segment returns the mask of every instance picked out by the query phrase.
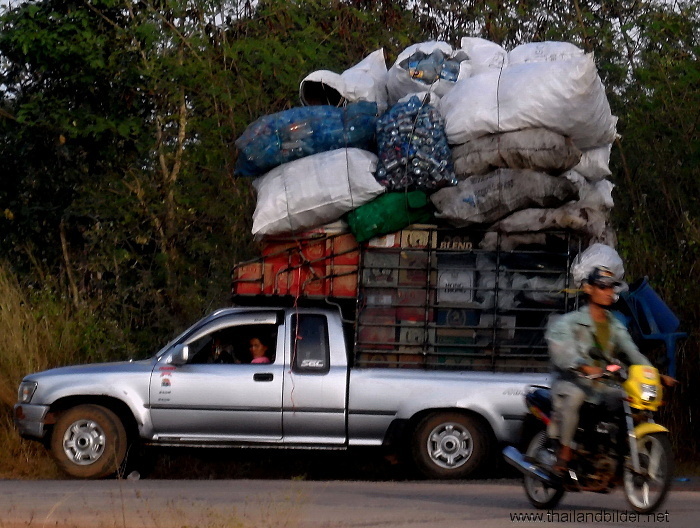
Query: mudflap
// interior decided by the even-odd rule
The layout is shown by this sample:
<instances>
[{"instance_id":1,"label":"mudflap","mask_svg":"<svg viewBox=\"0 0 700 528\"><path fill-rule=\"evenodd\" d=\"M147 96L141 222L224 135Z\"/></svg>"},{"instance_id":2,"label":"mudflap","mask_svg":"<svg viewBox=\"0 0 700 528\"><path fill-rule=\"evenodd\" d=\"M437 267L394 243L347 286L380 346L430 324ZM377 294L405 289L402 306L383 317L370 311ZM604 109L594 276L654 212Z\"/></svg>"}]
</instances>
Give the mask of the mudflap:
<instances>
[{"instance_id":1,"label":"mudflap","mask_svg":"<svg viewBox=\"0 0 700 528\"><path fill-rule=\"evenodd\" d=\"M524 456L519 450L512 446L507 446L502 452L505 459L508 463L523 473L523 474L536 479L551 487L556 487L559 483L559 479L550 475L532 463L525 460Z\"/></svg>"}]
</instances>

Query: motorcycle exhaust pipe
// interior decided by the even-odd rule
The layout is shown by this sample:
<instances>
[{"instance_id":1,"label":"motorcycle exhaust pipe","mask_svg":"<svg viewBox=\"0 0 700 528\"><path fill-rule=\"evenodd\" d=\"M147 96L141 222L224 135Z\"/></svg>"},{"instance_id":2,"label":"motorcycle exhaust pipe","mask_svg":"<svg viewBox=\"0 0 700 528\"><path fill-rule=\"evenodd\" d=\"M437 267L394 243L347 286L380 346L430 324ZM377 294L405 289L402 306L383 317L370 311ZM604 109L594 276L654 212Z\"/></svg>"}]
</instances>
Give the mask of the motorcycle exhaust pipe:
<instances>
[{"instance_id":1,"label":"motorcycle exhaust pipe","mask_svg":"<svg viewBox=\"0 0 700 528\"><path fill-rule=\"evenodd\" d=\"M503 451L503 456L508 463L523 473L523 474L536 479L552 487L556 485L555 479L533 464L524 459L524 455L513 446L507 446Z\"/></svg>"}]
</instances>

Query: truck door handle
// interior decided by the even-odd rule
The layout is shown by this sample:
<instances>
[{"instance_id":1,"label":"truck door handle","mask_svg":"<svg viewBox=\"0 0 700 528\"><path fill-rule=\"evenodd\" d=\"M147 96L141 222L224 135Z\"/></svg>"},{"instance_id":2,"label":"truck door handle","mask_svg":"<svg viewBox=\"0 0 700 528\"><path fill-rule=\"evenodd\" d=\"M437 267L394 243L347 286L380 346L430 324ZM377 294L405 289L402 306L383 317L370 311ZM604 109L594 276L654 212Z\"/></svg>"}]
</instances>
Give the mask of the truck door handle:
<instances>
[{"instance_id":1,"label":"truck door handle","mask_svg":"<svg viewBox=\"0 0 700 528\"><path fill-rule=\"evenodd\" d=\"M255 373L252 380L257 381L268 382L273 380L273 374L271 373Z\"/></svg>"}]
</instances>

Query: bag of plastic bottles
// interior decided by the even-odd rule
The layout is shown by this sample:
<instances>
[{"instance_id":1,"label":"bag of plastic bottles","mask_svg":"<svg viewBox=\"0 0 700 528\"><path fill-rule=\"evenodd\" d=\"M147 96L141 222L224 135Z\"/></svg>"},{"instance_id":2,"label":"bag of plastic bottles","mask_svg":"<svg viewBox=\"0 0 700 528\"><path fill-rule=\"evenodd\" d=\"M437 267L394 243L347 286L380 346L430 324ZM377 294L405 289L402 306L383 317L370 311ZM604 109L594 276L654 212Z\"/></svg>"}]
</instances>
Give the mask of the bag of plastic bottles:
<instances>
[{"instance_id":1,"label":"bag of plastic bottles","mask_svg":"<svg viewBox=\"0 0 700 528\"><path fill-rule=\"evenodd\" d=\"M433 107L427 104L422 104L418 97L413 96L409 101L395 105L377 121L377 136L379 151L379 161L376 175L377 181L390 190L419 190L430 192L443 187L456 184L451 153L444 131L444 121L439 112Z\"/></svg>"},{"instance_id":2,"label":"bag of plastic bottles","mask_svg":"<svg viewBox=\"0 0 700 528\"><path fill-rule=\"evenodd\" d=\"M498 168L529 169L554 174L559 174L574 167L581 160L582 152L573 145L569 138L543 128L531 128L521 130L483 136L452 148L455 170L459 180L471 175L487 173Z\"/></svg>"},{"instance_id":3,"label":"bag of plastic bottles","mask_svg":"<svg viewBox=\"0 0 700 528\"><path fill-rule=\"evenodd\" d=\"M363 242L377 236L398 231L411 224L418 223L427 223L434 220L432 207L426 195L420 191L411 192L393 192L384 194L348 213L347 218L348 225L358 242Z\"/></svg>"},{"instance_id":4,"label":"bag of plastic bottles","mask_svg":"<svg viewBox=\"0 0 700 528\"><path fill-rule=\"evenodd\" d=\"M376 169L377 156L371 152L352 148L320 153L279 166L253 182L257 192L257 203L253 218L252 232L255 236L284 234L300 232L338 220L344 214L370 201L386 190L376 182L373 174Z\"/></svg>"},{"instance_id":5,"label":"bag of plastic bottles","mask_svg":"<svg viewBox=\"0 0 700 528\"><path fill-rule=\"evenodd\" d=\"M401 53L394 64L389 70L387 76L387 88L390 104L394 104L406 95L428 90L441 96L449 92L458 80L469 77L471 70L466 52L460 51L455 52L448 43L439 41L430 41L409 46Z\"/></svg>"},{"instance_id":6,"label":"bag of plastic bottles","mask_svg":"<svg viewBox=\"0 0 700 528\"><path fill-rule=\"evenodd\" d=\"M435 216L446 220L456 227L466 227L473 224L491 223L502 218L515 211L528 207L551 207L558 206L576 196L576 190L573 184L563 177L557 177L534 171L523 169L499 169L486 175L472 176L460 182L456 188L445 188L433 194L431 200L438 211Z\"/></svg>"},{"instance_id":7,"label":"bag of plastic bottles","mask_svg":"<svg viewBox=\"0 0 700 528\"><path fill-rule=\"evenodd\" d=\"M363 101L340 108L325 105L321 106L299 107L262 117L250 124L235 144L240 151L235 170L236 175L253 177L261 175L279 165L311 155L341 148L352 147L370 151L375 151L375 133L377 117L377 103Z\"/></svg>"},{"instance_id":8,"label":"bag of plastic bottles","mask_svg":"<svg viewBox=\"0 0 700 528\"><path fill-rule=\"evenodd\" d=\"M546 128L571 138L575 146L582 150L612 143L616 136L616 117L612 116L609 104L592 55L588 54L580 57L549 62L529 62L505 66L502 71L486 72L460 81L450 92L441 98L439 108L446 121L445 131L451 144L461 144L485 135L537 127Z\"/></svg>"}]
</instances>

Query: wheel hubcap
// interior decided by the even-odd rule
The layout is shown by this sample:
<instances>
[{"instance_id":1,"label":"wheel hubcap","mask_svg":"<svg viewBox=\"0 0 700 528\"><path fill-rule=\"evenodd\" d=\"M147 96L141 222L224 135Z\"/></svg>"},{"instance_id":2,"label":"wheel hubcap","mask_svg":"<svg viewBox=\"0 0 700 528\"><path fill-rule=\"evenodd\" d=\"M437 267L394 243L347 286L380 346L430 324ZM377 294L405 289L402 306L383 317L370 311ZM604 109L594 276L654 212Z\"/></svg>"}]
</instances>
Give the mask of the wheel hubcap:
<instances>
[{"instance_id":1,"label":"wheel hubcap","mask_svg":"<svg viewBox=\"0 0 700 528\"><path fill-rule=\"evenodd\" d=\"M78 420L69 427L64 434L63 439L63 447L65 455L74 463L78 465L89 465L94 463L103 455L105 448L106 440L104 431L97 422L90 420Z\"/></svg>"},{"instance_id":2,"label":"wheel hubcap","mask_svg":"<svg viewBox=\"0 0 700 528\"><path fill-rule=\"evenodd\" d=\"M473 441L471 435L468 430L461 425L456 423L445 423L435 428L428 437L427 446L428 452L431 459L436 465L446 469L453 469L462 466L470 458L473 448Z\"/></svg>"}]
</instances>

